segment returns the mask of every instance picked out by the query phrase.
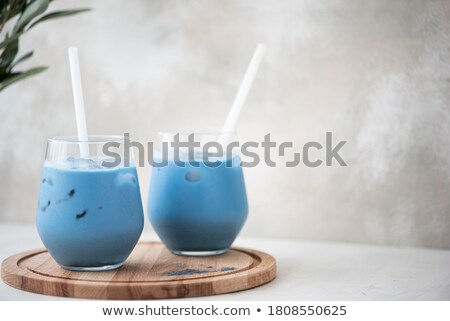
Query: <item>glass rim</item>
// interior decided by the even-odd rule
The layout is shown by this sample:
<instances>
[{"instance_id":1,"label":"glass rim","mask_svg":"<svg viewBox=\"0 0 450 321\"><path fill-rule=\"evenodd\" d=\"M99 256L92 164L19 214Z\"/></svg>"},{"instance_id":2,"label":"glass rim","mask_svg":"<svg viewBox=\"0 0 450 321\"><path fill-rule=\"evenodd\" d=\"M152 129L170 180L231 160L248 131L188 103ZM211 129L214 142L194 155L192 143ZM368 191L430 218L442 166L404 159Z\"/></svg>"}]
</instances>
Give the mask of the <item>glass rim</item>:
<instances>
[{"instance_id":1,"label":"glass rim","mask_svg":"<svg viewBox=\"0 0 450 321\"><path fill-rule=\"evenodd\" d=\"M180 131L172 130L166 130L162 131L158 131L157 134L158 136L167 135L172 135L179 134L184 136L185 135L187 136L191 134L203 136L221 136L219 135L229 136L236 135L236 131L228 131L224 132L221 130L198 130L194 131L186 130L178 130Z\"/></svg>"},{"instance_id":2,"label":"glass rim","mask_svg":"<svg viewBox=\"0 0 450 321\"><path fill-rule=\"evenodd\" d=\"M88 139L86 140L79 140L78 136L74 135L65 135L61 136L56 136L48 138L47 141L49 143L57 143L76 144L80 143L95 144L113 142L123 142L125 139L125 137L120 135L88 135Z\"/></svg>"}]
</instances>

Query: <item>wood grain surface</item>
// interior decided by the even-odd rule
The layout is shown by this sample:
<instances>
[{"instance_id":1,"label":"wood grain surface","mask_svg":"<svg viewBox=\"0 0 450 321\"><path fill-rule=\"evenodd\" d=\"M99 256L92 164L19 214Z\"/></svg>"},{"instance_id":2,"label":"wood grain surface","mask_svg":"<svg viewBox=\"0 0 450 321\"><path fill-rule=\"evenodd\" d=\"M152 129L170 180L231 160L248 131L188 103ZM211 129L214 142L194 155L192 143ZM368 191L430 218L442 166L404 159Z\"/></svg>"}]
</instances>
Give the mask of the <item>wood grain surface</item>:
<instances>
[{"instance_id":1,"label":"wood grain surface","mask_svg":"<svg viewBox=\"0 0 450 321\"><path fill-rule=\"evenodd\" d=\"M122 267L116 270L101 272L80 272L64 270L54 261L45 249L35 250L14 255L4 260L1 269L1 277L4 282L16 288L31 292L64 297L102 299L164 299L214 295L250 289L268 282L274 279L276 275L276 263L274 257L259 251L241 248L233 248L223 255L208 257L190 257L173 255L163 244L156 242L140 242Z\"/></svg>"}]
</instances>

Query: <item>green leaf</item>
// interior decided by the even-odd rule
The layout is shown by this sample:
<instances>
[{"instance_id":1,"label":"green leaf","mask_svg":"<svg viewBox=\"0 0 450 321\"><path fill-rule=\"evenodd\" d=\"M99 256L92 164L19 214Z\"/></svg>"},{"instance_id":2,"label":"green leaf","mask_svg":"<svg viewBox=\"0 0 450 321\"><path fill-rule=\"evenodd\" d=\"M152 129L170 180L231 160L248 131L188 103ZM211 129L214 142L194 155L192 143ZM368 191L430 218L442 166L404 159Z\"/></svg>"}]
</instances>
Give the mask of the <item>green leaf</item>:
<instances>
[{"instance_id":1,"label":"green leaf","mask_svg":"<svg viewBox=\"0 0 450 321\"><path fill-rule=\"evenodd\" d=\"M11 43L19 38L24 32L24 31L17 33L10 37L6 37L4 41L0 43L0 49L4 48L5 47Z\"/></svg>"},{"instance_id":2,"label":"green leaf","mask_svg":"<svg viewBox=\"0 0 450 321\"><path fill-rule=\"evenodd\" d=\"M33 19L46 11L49 5L49 0L36 0L30 3L25 10L21 15L18 20L13 30L13 33L23 30L26 25Z\"/></svg>"},{"instance_id":3,"label":"green leaf","mask_svg":"<svg viewBox=\"0 0 450 321\"><path fill-rule=\"evenodd\" d=\"M18 40L15 40L15 41L9 44L0 55L0 73L4 73L6 71L17 55L18 51Z\"/></svg>"},{"instance_id":4,"label":"green leaf","mask_svg":"<svg viewBox=\"0 0 450 321\"><path fill-rule=\"evenodd\" d=\"M35 26L37 24L44 21L57 18L69 16L88 11L92 10L89 8L81 8L83 9L68 10L58 11L50 13L41 17L32 23L28 28L28 30Z\"/></svg>"},{"instance_id":5,"label":"green leaf","mask_svg":"<svg viewBox=\"0 0 450 321\"><path fill-rule=\"evenodd\" d=\"M0 0L1 5L0 8L0 17L4 24L7 20L9 20L13 18L17 15L23 12L26 7L27 1L30 1L28 0Z\"/></svg>"},{"instance_id":6,"label":"green leaf","mask_svg":"<svg viewBox=\"0 0 450 321\"><path fill-rule=\"evenodd\" d=\"M9 73L15 66L16 66L22 62L28 59L33 55L33 51L31 51L29 52L18 59L8 68Z\"/></svg>"},{"instance_id":7,"label":"green leaf","mask_svg":"<svg viewBox=\"0 0 450 321\"><path fill-rule=\"evenodd\" d=\"M47 69L49 67L36 67L31 69L24 72L18 73L9 74L6 78L0 81L0 91L1 91L7 87L15 82L34 75L39 73Z\"/></svg>"}]
</instances>

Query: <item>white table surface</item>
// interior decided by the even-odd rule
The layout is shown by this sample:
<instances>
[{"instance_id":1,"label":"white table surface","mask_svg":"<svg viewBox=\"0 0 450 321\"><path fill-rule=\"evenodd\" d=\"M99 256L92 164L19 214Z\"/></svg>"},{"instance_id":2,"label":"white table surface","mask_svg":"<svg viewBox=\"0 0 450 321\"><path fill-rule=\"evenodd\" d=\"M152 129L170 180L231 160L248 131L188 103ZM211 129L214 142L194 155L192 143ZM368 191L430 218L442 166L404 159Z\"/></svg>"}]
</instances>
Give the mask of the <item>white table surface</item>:
<instances>
[{"instance_id":1,"label":"white table surface","mask_svg":"<svg viewBox=\"0 0 450 321\"><path fill-rule=\"evenodd\" d=\"M341 243L309 242L285 239L251 238L238 238L234 245L262 250L274 256L277 261L277 278L271 282L255 289L234 293L208 297L185 299L186 300L450 300L450 251L442 250L361 245ZM43 247L34 226L0 223L0 260L19 252ZM20 291L0 282L0 300L71 300L66 298L53 297ZM153 240L156 236L145 232L141 240Z\"/></svg>"}]
</instances>

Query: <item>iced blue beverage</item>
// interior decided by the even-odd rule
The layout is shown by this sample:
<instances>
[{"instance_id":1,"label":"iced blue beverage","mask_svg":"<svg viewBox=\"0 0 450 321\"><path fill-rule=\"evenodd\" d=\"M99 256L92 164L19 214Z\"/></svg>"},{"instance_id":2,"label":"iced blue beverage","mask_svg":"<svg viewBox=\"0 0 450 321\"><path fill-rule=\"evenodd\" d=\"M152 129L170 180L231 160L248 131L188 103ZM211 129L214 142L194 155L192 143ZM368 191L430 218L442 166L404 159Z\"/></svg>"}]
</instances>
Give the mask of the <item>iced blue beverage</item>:
<instances>
[{"instance_id":1,"label":"iced blue beverage","mask_svg":"<svg viewBox=\"0 0 450 321\"><path fill-rule=\"evenodd\" d=\"M140 236L143 228L144 219L136 168L132 166L119 166L113 167L103 166L101 160L85 159L71 157L57 162L46 161L43 168L37 212L37 229L43 243L57 263L66 269L91 271L112 269L121 266L132 251Z\"/></svg>"},{"instance_id":2,"label":"iced blue beverage","mask_svg":"<svg viewBox=\"0 0 450 321\"><path fill-rule=\"evenodd\" d=\"M167 166L153 168L148 203L148 215L154 229L166 246L174 253L185 255L211 255L223 253L230 247L243 226L247 217L248 207L243 175L239 155L229 159L215 160L211 162L199 160L198 167L191 164L186 160L178 164L173 160L169 160Z\"/></svg>"}]
</instances>

